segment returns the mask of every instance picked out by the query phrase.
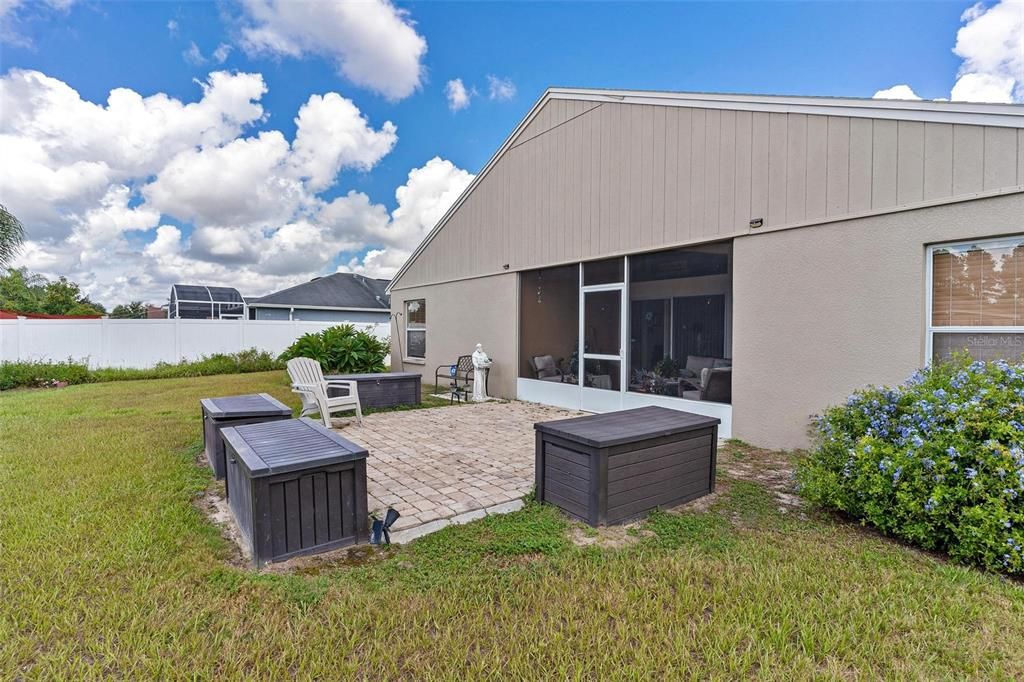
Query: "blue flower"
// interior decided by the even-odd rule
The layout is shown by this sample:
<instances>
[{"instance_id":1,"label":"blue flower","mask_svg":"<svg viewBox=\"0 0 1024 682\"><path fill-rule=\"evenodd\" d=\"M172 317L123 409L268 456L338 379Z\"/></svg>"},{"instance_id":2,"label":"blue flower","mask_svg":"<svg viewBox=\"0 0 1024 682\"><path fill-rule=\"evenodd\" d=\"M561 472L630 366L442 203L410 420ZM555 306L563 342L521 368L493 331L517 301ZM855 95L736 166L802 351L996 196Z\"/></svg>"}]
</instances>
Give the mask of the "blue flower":
<instances>
[{"instance_id":1,"label":"blue flower","mask_svg":"<svg viewBox=\"0 0 1024 682\"><path fill-rule=\"evenodd\" d=\"M950 446L946 451L950 458L955 458L959 455L955 447Z\"/></svg>"},{"instance_id":2,"label":"blue flower","mask_svg":"<svg viewBox=\"0 0 1024 682\"><path fill-rule=\"evenodd\" d=\"M975 478L977 474L977 470L974 468L968 468L965 470L965 474L968 479L973 479Z\"/></svg>"},{"instance_id":3,"label":"blue flower","mask_svg":"<svg viewBox=\"0 0 1024 682\"><path fill-rule=\"evenodd\" d=\"M927 513L933 511L937 504L934 498L930 498L924 505L924 509Z\"/></svg>"},{"instance_id":4,"label":"blue flower","mask_svg":"<svg viewBox=\"0 0 1024 682\"><path fill-rule=\"evenodd\" d=\"M935 463L932 459L928 458L923 458L922 463L927 470L933 469Z\"/></svg>"},{"instance_id":5,"label":"blue flower","mask_svg":"<svg viewBox=\"0 0 1024 682\"><path fill-rule=\"evenodd\" d=\"M894 471L893 476L893 481L894 483L898 482L901 476L902 472L902 467L899 467Z\"/></svg>"}]
</instances>

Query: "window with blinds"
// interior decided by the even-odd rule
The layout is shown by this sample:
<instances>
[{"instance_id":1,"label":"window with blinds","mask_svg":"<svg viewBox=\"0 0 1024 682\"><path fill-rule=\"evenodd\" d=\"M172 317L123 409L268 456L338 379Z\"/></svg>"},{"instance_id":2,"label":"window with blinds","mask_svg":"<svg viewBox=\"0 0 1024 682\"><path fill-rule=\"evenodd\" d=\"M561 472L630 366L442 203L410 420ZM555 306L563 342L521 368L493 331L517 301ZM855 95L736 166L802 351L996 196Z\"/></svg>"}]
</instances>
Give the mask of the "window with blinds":
<instances>
[{"instance_id":1,"label":"window with blinds","mask_svg":"<svg viewBox=\"0 0 1024 682\"><path fill-rule=\"evenodd\" d=\"M934 247L929 250L931 261L931 306L929 328L933 360L941 360L960 350L966 350L977 359L990 360L997 359L1018 360L1024 348L1024 236Z\"/></svg>"}]
</instances>

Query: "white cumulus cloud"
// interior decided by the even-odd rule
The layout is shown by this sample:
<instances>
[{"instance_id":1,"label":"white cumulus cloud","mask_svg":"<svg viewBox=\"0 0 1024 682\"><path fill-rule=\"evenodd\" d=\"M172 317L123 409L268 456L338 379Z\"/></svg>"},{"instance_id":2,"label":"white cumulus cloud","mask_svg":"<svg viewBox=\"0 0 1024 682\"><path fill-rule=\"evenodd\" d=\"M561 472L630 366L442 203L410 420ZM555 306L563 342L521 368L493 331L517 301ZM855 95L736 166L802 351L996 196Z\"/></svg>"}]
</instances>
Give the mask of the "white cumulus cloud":
<instances>
[{"instance_id":1,"label":"white cumulus cloud","mask_svg":"<svg viewBox=\"0 0 1024 682\"><path fill-rule=\"evenodd\" d=\"M465 86L461 78L456 78L448 81L445 88L445 92L449 107L451 111L455 112L466 108L470 105L471 93Z\"/></svg>"},{"instance_id":2,"label":"white cumulus cloud","mask_svg":"<svg viewBox=\"0 0 1024 682\"><path fill-rule=\"evenodd\" d=\"M916 94L909 85L903 84L899 84L886 89L880 90L874 93L873 99L918 100L922 98Z\"/></svg>"},{"instance_id":3,"label":"white cumulus cloud","mask_svg":"<svg viewBox=\"0 0 1024 682\"><path fill-rule=\"evenodd\" d=\"M241 0L247 20L241 31L242 46L250 55L267 54L297 58L310 54L323 56L334 60L340 72L354 84L373 90L391 100L399 100L409 96L421 86L424 70L422 60L427 50L426 40L417 32L407 12L396 7L388 0L366 0L362 2L297 2L286 0Z\"/></svg>"},{"instance_id":4,"label":"white cumulus cloud","mask_svg":"<svg viewBox=\"0 0 1024 682\"><path fill-rule=\"evenodd\" d=\"M6 205L43 237L65 237L73 223L72 217L98 204L110 186L157 173L175 154L200 146L221 144L237 137L243 128L261 119L264 113L259 101L267 89L260 74L214 72L201 84L202 99L187 104L161 93L145 97L127 88L112 89L105 105L88 102L64 82L37 71L12 69L0 79L0 100L4 103L0 122L0 193Z\"/></svg>"},{"instance_id":5,"label":"white cumulus cloud","mask_svg":"<svg viewBox=\"0 0 1024 682\"><path fill-rule=\"evenodd\" d=\"M510 78L502 78L492 75L487 76L489 95L490 100L504 101L512 99L517 94L516 86Z\"/></svg>"},{"instance_id":6,"label":"white cumulus cloud","mask_svg":"<svg viewBox=\"0 0 1024 682\"><path fill-rule=\"evenodd\" d=\"M25 224L29 239L16 264L50 276L64 275L80 283L91 297L108 305L138 299L161 303L176 280L235 286L247 295L259 295L307 280L332 268L342 254L369 253L353 267L379 274L393 273L473 177L439 157L409 172L407 182L396 191L397 208L392 212L358 190L321 195L344 179L344 171L369 172L396 146L398 129L389 121L374 126L352 101L332 92L311 95L296 113L294 138L274 129L251 130L267 122L261 100L267 88L260 74L214 72L198 85L199 99L187 103L158 92L147 96L125 88L113 89L104 104L86 101L66 83L36 71L11 70L0 79L4 112L0 123L0 197Z\"/></svg>"},{"instance_id":7,"label":"white cumulus cloud","mask_svg":"<svg viewBox=\"0 0 1024 682\"><path fill-rule=\"evenodd\" d=\"M405 184L395 190L397 204L389 223L377 226L371 233L372 241L377 241L383 247L370 250L362 260L354 259L343 268L376 277L389 277L398 269L454 203L473 180L474 175L439 157L434 157L423 166L410 171Z\"/></svg>"},{"instance_id":8,"label":"white cumulus cloud","mask_svg":"<svg viewBox=\"0 0 1024 682\"><path fill-rule=\"evenodd\" d=\"M397 127L388 120L378 130L374 130L353 102L333 92L322 96L313 95L300 109L296 120L297 132L293 147L293 163L299 175L308 179L311 188L319 190L329 187L342 167L367 171L391 151L397 141Z\"/></svg>"},{"instance_id":9,"label":"white cumulus cloud","mask_svg":"<svg viewBox=\"0 0 1024 682\"><path fill-rule=\"evenodd\" d=\"M1024 0L1002 0L991 6L979 2L963 12L960 19L963 24L957 33L953 52L963 60L957 74L949 99L955 101L1002 103L1024 102ZM876 92L875 98L908 99L920 99L909 86L904 84Z\"/></svg>"},{"instance_id":10,"label":"white cumulus cloud","mask_svg":"<svg viewBox=\"0 0 1024 682\"><path fill-rule=\"evenodd\" d=\"M1016 101L1024 101L1024 3L1020 0L1003 0L989 8L979 3L966 10L960 18L964 24L958 31L954 52L964 60L950 98L955 100L1010 103Z\"/></svg>"}]
</instances>

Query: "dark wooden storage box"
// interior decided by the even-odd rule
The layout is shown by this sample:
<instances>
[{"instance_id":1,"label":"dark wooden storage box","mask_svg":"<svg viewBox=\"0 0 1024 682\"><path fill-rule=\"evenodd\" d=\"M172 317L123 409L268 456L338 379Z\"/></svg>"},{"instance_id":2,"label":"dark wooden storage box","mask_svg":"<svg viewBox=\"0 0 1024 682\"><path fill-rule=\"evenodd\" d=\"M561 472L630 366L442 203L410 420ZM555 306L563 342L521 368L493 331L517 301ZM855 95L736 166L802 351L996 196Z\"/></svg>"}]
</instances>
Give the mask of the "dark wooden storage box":
<instances>
[{"instance_id":1,"label":"dark wooden storage box","mask_svg":"<svg viewBox=\"0 0 1024 682\"><path fill-rule=\"evenodd\" d=\"M413 372L390 372L388 373L376 373L326 376L326 380L353 380L357 382L361 408L380 408L419 404L421 400L421 375ZM332 387L329 391L329 397L348 395L344 388Z\"/></svg>"},{"instance_id":2,"label":"dark wooden storage box","mask_svg":"<svg viewBox=\"0 0 1024 682\"><path fill-rule=\"evenodd\" d=\"M536 424L536 493L538 499L552 504L593 526L625 522L643 516L653 509L671 507L708 494L714 490L719 419L658 407L636 409Z\"/></svg>"},{"instance_id":3,"label":"dark wooden storage box","mask_svg":"<svg viewBox=\"0 0 1024 682\"><path fill-rule=\"evenodd\" d=\"M244 539L249 544L255 567L298 555L318 552L368 541L366 474L366 450L309 419L292 420L225 428L222 432L227 452L227 491L229 505Z\"/></svg>"},{"instance_id":4,"label":"dark wooden storage box","mask_svg":"<svg viewBox=\"0 0 1024 682\"><path fill-rule=\"evenodd\" d=\"M200 401L203 419L204 452L208 462L217 479L224 479L226 470L224 445L220 435L220 430L225 427L287 419L292 418L292 409L267 394L250 394L246 395L204 399Z\"/></svg>"}]
</instances>

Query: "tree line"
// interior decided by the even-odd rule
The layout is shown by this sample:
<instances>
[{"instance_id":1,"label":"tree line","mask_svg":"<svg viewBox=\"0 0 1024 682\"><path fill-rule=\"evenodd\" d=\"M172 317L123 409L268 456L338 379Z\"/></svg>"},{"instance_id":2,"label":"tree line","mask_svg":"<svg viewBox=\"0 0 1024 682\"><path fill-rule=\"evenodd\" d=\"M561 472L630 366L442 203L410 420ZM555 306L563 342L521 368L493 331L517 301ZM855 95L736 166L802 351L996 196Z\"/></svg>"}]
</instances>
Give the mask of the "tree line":
<instances>
[{"instance_id":1,"label":"tree line","mask_svg":"<svg viewBox=\"0 0 1024 682\"><path fill-rule=\"evenodd\" d=\"M22 314L39 313L54 315L99 315L108 313L103 305L90 299L81 290L79 285L62 276L53 281L41 275L31 273L25 268L8 268L24 242L25 232L22 222L0 204L0 272L5 273L0 276L0 309ZM147 317L146 307L140 300L114 306L109 316L123 319Z\"/></svg>"}]
</instances>

